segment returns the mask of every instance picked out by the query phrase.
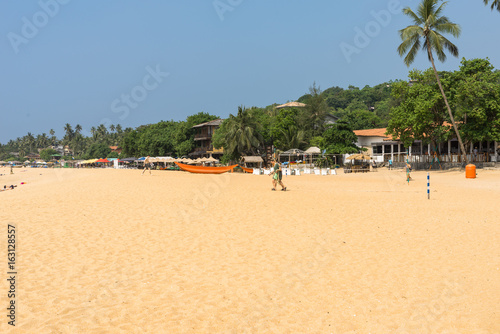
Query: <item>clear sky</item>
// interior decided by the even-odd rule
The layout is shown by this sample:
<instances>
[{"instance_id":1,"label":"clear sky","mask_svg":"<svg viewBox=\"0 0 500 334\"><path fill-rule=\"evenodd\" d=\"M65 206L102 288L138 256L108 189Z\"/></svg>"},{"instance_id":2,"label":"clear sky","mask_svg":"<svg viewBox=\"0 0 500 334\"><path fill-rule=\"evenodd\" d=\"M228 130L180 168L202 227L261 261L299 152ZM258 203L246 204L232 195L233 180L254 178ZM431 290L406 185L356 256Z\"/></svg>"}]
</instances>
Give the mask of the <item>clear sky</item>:
<instances>
[{"instance_id":1,"label":"clear sky","mask_svg":"<svg viewBox=\"0 0 500 334\"><path fill-rule=\"evenodd\" d=\"M2 0L0 4L1 61L0 66L0 142L5 144L9 140L31 133L38 134L54 129L58 138L62 137L64 124L82 124L85 133L101 123L134 127L164 120L184 120L187 116L203 111L223 117L236 113L238 105L263 107L274 103L283 103L300 98L314 82L322 88L374 85L390 80L406 79L409 70L395 51L400 42L398 31L411 23L401 12L402 7L416 8L418 1L406 0L307 1L289 0L178 0L45 0L37 1ZM500 68L500 13L484 6L482 0L450 0L445 13L452 21L462 26L462 36L454 41L461 51L459 59L451 57L444 63L437 63L438 70L457 70L461 58L489 58L495 68ZM425 69L431 66L422 52L411 68Z\"/></svg>"}]
</instances>

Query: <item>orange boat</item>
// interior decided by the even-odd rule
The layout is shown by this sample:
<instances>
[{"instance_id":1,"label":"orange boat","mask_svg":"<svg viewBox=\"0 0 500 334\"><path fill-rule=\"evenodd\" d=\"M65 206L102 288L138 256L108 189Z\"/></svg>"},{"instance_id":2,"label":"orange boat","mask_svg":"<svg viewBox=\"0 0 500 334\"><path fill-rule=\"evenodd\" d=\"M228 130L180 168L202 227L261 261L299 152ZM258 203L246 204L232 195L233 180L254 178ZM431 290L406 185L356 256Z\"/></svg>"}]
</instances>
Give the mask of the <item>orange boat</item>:
<instances>
[{"instance_id":1,"label":"orange boat","mask_svg":"<svg viewBox=\"0 0 500 334\"><path fill-rule=\"evenodd\" d=\"M227 172L239 165L235 165L220 167L214 167L196 166L192 166L185 164L174 162L180 168L184 171L187 171L193 173L214 174L219 174Z\"/></svg>"},{"instance_id":2,"label":"orange boat","mask_svg":"<svg viewBox=\"0 0 500 334\"><path fill-rule=\"evenodd\" d=\"M241 166L240 166L242 169L244 171L248 173L254 174L253 173L253 168L248 168Z\"/></svg>"}]
</instances>

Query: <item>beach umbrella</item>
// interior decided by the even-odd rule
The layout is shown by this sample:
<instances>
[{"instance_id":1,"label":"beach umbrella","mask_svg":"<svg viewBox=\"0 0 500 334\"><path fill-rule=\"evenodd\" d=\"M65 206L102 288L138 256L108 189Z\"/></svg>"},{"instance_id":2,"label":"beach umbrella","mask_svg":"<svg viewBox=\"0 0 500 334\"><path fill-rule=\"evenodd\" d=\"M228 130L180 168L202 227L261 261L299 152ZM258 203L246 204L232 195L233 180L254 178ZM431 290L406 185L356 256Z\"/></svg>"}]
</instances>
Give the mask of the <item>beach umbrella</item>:
<instances>
[{"instance_id":1,"label":"beach umbrella","mask_svg":"<svg viewBox=\"0 0 500 334\"><path fill-rule=\"evenodd\" d=\"M211 156L208 158L206 158L206 162L211 162L218 163L219 161L219 160L214 158Z\"/></svg>"},{"instance_id":2,"label":"beach umbrella","mask_svg":"<svg viewBox=\"0 0 500 334\"><path fill-rule=\"evenodd\" d=\"M105 158L103 159L99 159L94 162L102 163L106 163L111 162Z\"/></svg>"},{"instance_id":3,"label":"beach umbrella","mask_svg":"<svg viewBox=\"0 0 500 334\"><path fill-rule=\"evenodd\" d=\"M304 151L296 148L285 151L286 152L281 153L281 155L288 156L296 155L300 155L304 154Z\"/></svg>"},{"instance_id":4,"label":"beach umbrella","mask_svg":"<svg viewBox=\"0 0 500 334\"><path fill-rule=\"evenodd\" d=\"M309 154L321 154L321 151L319 147L311 147L307 149L304 153Z\"/></svg>"},{"instance_id":5,"label":"beach umbrella","mask_svg":"<svg viewBox=\"0 0 500 334\"><path fill-rule=\"evenodd\" d=\"M306 104L299 102L290 102L274 107L277 109L285 108L289 107L302 108L307 106Z\"/></svg>"}]
</instances>

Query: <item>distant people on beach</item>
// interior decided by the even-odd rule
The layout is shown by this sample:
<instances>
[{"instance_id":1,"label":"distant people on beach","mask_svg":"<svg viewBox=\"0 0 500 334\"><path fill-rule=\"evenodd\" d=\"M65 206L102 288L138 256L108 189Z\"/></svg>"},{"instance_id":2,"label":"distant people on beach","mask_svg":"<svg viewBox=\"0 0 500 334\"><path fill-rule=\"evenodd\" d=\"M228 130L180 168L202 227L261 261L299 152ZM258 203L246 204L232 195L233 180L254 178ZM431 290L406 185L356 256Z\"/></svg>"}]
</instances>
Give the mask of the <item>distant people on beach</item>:
<instances>
[{"instance_id":1,"label":"distant people on beach","mask_svg":"<svg viewBox=\"0 0 500 334\"><path fill-rule=\"evenodd\" d=\"M141 174L142 176L146 170L146 169L150 169L149 170L150 175L152 175L151 170L151 164L150 157L149 155L145 158L144 163L144 168Z\"/></svg>"},{"instance_id":2,"label":"distant people on beach","mask_svg":"<svg viewBox=\"0 0 500 334\"><path fill-rule=\"evenodd\" d=\"M275 160L273 160L274 165L272 168L273 171L271 175L272 175L272 182L273 186L272 190L275 191L278 183L280 184L281 188L282 191L286 191L286 188L282 181L282 169L279 163Z\"/></svg>"},{"instance_id":3,"label":"distant people on beach","mask_svg":"<svg viewBox=\"0 0 500 334\"><path fill-rule=\"evenodd\" d=\"M3 189L0 190L1 191L12 190L16 187L18 186L16 185L10 185L8 188L5 184L3 188Z\"/></svg>"},{"instance_id":4,"label":"distant people on beach","mask_svg":"<svg viewBox=\"0 0 500 334\"><path fill-rule=\"evenodd\" d=\"M388 163L389 161L389 170L393 169L392 168L392 159L389 159Z\"/></svg>"}]
</instances>

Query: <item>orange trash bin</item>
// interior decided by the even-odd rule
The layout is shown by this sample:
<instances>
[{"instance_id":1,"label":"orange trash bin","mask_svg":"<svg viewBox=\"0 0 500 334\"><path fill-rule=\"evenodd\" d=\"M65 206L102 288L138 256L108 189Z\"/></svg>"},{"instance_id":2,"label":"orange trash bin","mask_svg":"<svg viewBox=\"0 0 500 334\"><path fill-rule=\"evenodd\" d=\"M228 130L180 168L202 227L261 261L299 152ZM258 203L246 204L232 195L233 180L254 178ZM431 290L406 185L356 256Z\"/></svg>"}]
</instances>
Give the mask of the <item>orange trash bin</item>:
<instances>
[{"instance_id":1,"label":"orange trash bin","mask_svg":"<svg viewBox=\"0 0 500 334\"><path fill-rule=\"evenodd\" d=\"M468 164L465 169L466 174L466 178L476 178L476 166L473 164Z\"/></svg>"}]
</instances>

